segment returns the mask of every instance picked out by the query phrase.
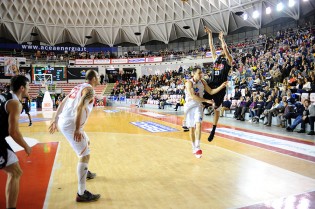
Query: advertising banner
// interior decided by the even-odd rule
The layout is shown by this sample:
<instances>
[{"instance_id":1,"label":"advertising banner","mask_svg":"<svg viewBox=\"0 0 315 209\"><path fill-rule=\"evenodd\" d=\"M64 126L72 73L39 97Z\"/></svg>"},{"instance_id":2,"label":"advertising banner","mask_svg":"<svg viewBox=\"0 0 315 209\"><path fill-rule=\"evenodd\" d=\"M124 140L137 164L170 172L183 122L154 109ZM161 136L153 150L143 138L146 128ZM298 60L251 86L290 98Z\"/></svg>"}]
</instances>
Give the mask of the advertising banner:
<instances>
[{"instance_id":1,"label":"advertising banner","mask_svg":"<svg viewBox=\"0 0 315 209\"><path fill-rule=\"evenodd\" d=\"M128 63L128 59L111 59L111 63L114 64Z\"/></svg>"},{"instance_id":2,"label":"advertising banner","mask_svg":"<svg viewBox=\"0 0 315 209\"><path fill-rule=\"evenodd\" d=\"M97 65L106 64L110 64L111 60L109 59L94 59L94 64L99 64Z\"/></svg>"},{"instance_id":3,"label":"advertising banner","mask_svg":"<svg viewBox=\"0 0 315 209\"><path fill-rule=\"evenodd\" d=\"M75 62L76 65L93 65L93 59L76 59Z\"/></svg>"},{"instance_id":4,"label":"advertising banner","mask_svg":"<svg viewBox=\"0 0 315 209\"><path fill-rule=\"evenodd\" d=\"M148 57L147 59L146 57L146 62L162 62L162 57Z\"/></svg>"},{"instance_id":5,"label":"advertising banner","mask_svg":"<svg viewBox=\"0 0 315 209\"><path fill-rule=\"evenodd\" d=\"M128 61L128 63L134 63L132 64L139 63L144 63L146 61L145 58L129 58Z\"/></svg>"}]
</instances>

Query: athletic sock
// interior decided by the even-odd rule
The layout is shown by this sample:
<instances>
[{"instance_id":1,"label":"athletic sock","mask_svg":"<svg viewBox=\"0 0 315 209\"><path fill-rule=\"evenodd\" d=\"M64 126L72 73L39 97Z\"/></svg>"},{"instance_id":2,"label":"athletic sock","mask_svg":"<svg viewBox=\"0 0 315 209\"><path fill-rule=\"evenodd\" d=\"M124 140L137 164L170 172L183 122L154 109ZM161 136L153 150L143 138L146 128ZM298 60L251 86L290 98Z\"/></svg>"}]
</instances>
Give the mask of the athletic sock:
<instances>
[{"instance_id":1,"label":"athletic sock","mask_svg":"<svg viewBox=\"0 0 315 209\"><path fill-rule=\"evenodd\" d=\"M192 144L192 150L194 154L195 152L196 148L195 150L195 145L193 141Z\"/></svg>"},{"instance_id":2,"label":"athletic sock","mask_svg":"<svg viewBox=\"0 0 315 209\"><path fill-rule=\"evenodd\" d=\"M200 140L198 140L196 139L194 143L195 145L195 151L200 150Z\"/></svg>"},{"instance_id":3,"label":"athletic sock","mask_svg":"<svg viewBox=\"0 0 315 209\"><path fill-rule=\"evenodd\" d=\"M216 127L216 125L213 125L212 130L208 138L208 141L211 142L214 138Z\"/></svg>"},{"instance_id":4,"label":"athletic sock","mask_svg":"<svg viewBox=\"0 0 315 209\"><path fill-rule=\"evenodd\" d=\"M78 193L79 195L83 195L85 190L86 190L86 178L88 170L88 164L86 163L79 162L77 168L78 184Z\"/></svg>"}]
</instances>

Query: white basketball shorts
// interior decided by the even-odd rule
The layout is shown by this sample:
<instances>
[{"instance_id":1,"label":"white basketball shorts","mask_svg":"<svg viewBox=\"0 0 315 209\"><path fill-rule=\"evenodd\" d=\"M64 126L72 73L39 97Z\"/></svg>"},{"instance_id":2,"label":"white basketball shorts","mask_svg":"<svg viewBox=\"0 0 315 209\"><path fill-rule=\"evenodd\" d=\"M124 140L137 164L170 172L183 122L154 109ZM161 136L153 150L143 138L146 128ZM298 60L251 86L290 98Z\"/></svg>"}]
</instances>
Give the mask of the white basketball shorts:
<instances>
[{"instance_id":1,"label":"white basketball shorts","mask_svg":"<svg viewBox=\"0 0 315 209\"><path fill-rule=\"evenodd\" d=\"M64 135L70 144L73 149L76 153L78 157L83 157L90 154L89 143L89 139L86 133L84 131L83 134L83 138L80 142L76 142L74 139L75 124L74 120L69 119L59 118L58 123L58 128L60 132Z\"/></svg>"},{"instance_id":2,"label":"white basketball shorts","mask_svg":"<svg viewBox=\"0 0 315 209\"><path fill-rule=\"evenodd\" d=\"M18 158L17 158L16 154L9 149L7 149L8 155L7 164L6 162L6 167L17 162L18 162Z\"/></svg>"},{"instance_id":3,"label":"white basketball shorts","mask_svg":"<svg viewBox=\"0 0 315 209\"><path fill-rule=\"evenodd\" d=\"M202 104L201 104L197 106L193 106L187 105L184 107L184 111L186 115L186 125L188 128L193 127L195 127L196 123L201 123L203 119L203 108Z\"/></svg>"}]
</instances>

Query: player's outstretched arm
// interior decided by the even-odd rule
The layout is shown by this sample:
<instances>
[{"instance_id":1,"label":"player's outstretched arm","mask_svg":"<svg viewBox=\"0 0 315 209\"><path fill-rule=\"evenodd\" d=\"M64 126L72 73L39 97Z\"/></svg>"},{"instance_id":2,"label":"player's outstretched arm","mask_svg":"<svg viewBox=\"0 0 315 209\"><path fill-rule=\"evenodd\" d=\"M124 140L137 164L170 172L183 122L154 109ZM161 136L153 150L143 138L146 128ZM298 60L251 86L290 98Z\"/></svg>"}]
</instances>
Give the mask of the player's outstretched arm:
<instances>
[{"instance_id":1,"label":"player's outstretched arm","mask_svg":"<svg viewBox=\"0 0 315 209\"><path fill-rule=\"evenodd\" d=\"M82 113L87 107L94 99L94 92L93 88L89 87L83 89L80 101L79 102L76 112L75 121L75 126L76 126L74 134L74 140L78 142L83 138L83 134L80 129L81 128L81 124Z\"/></svg>"},{"instance_id":2,"label":"player's outstretched arm","mask_svg":"<svg viewBox=\"0 0 315 209\"><path fill-rule=\"evenodd\" d=\"M51 135L52 134L56 131L57 131L57 127L59 116L61 113L67 100L69 97L69 95L67 95L62 101L60 105L58 107L54 116L51 121L51 123L49 127L49 131Z\"/></svg>"},{"instance_id":3,"label":"player's outstretched arm","mask_svg":"<svg viewBox=\"0 0 315 209\"><path fill-rule=\"evenodd\" d=\"M227 58L229 63L227 64L231 65L232 61L232 57L227 47L227 45L224 39L223 35L224 35L222 31L219 33L219 39L220 39L223 50Z\"/></svg>"},{"instance_id":4,"label":"player's outstretched arm","mask_svg":"<svg viewBox=\"0 0 315 209\"><path fill-rule=\"evenodd\" d=\"M227 81L221 84L218 88L212 89L208 86L206 81L202 80L203 83L205 87L205 91L209 93L211 95L215 94L222 90L222 89L226 88L226 87L228 83Z\"/></svg>"},{"instance_id":5,"label":"player's outstretched arm","mask_svg":"<svg viewBox=\"0 0 315 209\"><path fill-rule=\"evenodd\" d=\"M208 33L209 43L209 45L211 52L213 60L216 60L217 57L215 49L213 42L213 39L212 32L209 28L205 26L204 28L206 33Z\"/></svg>"},{"instance_id":6,"label":"player's outstretched arm","mask_svg":"<svg viewBox=\"0 0 315 209\"><path fill-rule=\"evenodd\" d=\"M211 104L213 104L213 101L211 100L206 99L198 96L194 94L194 91L193 86L191 81L187 81L185 85L186 87L186 89L188 93L191 97L194 100L200 102L205 102Z\"/></svg>"}]
</instances>

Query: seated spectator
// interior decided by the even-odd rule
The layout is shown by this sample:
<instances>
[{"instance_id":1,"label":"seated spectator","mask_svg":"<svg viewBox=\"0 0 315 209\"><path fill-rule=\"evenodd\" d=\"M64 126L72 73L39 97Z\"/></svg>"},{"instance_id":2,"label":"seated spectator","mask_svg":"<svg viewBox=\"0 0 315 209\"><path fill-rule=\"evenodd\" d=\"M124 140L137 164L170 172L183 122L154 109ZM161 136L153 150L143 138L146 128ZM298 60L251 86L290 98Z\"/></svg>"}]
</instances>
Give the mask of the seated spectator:
<instances>
[{"instance_id":1,"label":"seated spectator","mask_svg":"<svg viewBox=\"0 0 315 209\"><path fill-rule=\"evenodd\" d=\"M304 109L303 114L301 118L297 117L293 123L293 124L290 128L293 130L295 127L293 125L301 123L301 130L297 132L299 133L305 133L305 127L306 123L310 123L311 127L311 131L307 134L310 135L314 135L314 118L315 120L314 110L315 106L310 104L310 100L306 99L305 101L304 99L304 105L305 111ZM311 116L310 111L311 107L312 108L311 112L312 114Z\"/></svg>"},{"instance_id":2,"label":"seated spectator","mask_svg":"<svg viewBox=\"0 0 315 209\"><path fill-rule=\"evenodd\" d=\"M286 126L286 118L284 116L289 113L288 110L289 112L288 104L286 100L284 101L283 102L283 107L284 111L279 113L277 117L277 119L279 122L280 123L276 126L283 128L287 127Z\"/></svg>"},{"instance_id":3,"label":"seated spectator","mask_svg":"<svg viewBox=\"0 0 315 209\"><path fill-rule=\"evenodd\" d=\"M268 112L267 116L267 120L264 124L264 125L269 126L271 126L272 121L272 117L275 116L277 116L281 108L281 104L280 103L279 98L276 98L274 103L273 104L271 108Z\"/></svg>"},{"instance_id":4,"label":"seated spectator","mask_svg":"<svg viewBox=\"0 0 315 209\"><path fill-rule=\"evenodd\" d=\"M304 80L301 78L299 78L296 86L296 93L301 94L306 92L303 88L304 84Z\"/></svg>"},{"instance_id":5,"label":"seated spectator","mask_svg":"<svg viewBox=\"0 0 315 209\"><path fill-rule=\"evenodd\" d=\"M257 90L259 90L261 87L261 81L258 74L257 76L256 74L255 79L253 83L253 88Z\"/></svg>"},{"instance_id":6,"label":"seated spectator","mask_svg":"<svg viewBox=\"0 0 315 209\"><path fill-rule=\"evenodd\" d=\"M257 102L258 96L254 96L253 99L253 100L249 107L250 111L250 114L251 120L249 120L249 122L253 122L257 123L259 121L256 119L260 119L257 116L257 111L258 107L257 106Z\"/></svg>"},{"instance_id":7,"label":"seated spectator","mask_svg":"<svg viewBox=\"0 0 315 209\"><path fill-rule=\"evenodd\" d=\"M243 89L247 87L247 82L245 77L243 78L242 79L240 83L240 88Z\"/></svg>"},{"instance_id":8,"label":"seated spectator","mask_svg":"<svg viewBox=\"0 0 315 209\"><path fill-rule=\"evenodd\" d=\"M296 101L296 100L290 90L289 92L288 90L287 95L287 101L289 105L294 105Z\"/></svg>"},{"instance_id":9,"label":"seated spectator","mask_svg":"<svg viewBox=\"0 0 315 209\"><path fill-rule=\"evenodd\" d=\"M312 89L310 79L308 77L304 77L304 83L302 88L305 92L310 93Z\"/></svg>"},{"instance_id":10,"label":"seated spectator","mask_svg":"<svg viewBox=\"0 0 315 209\"><path fill-rule=\"evenodd\" d=\"M245 114L248 110L251 103L250 98L251 97L242 97L242 100L240 104L236 110L235 113L236 113L235 117L236 115L237 120L244 121L245 121Z\"/></svg>"},{"instance_id":11,"label":"seated spectator","mask_svg":"<svg viewBox=\"0 0 315 209\"><path fill-rule=\"evenodd\" d=\"M264 120L263 119L268 115L268 113L272 107L274 102L273 103L272 97L273 96L269 95L267 100L264 104L264 112L260 115L260 119Z\"/></svg>"},{"instance_id":12,"label":"seated spectator","mask_svg":"<svg viewBox=\"0 0 315 209\"><path fill-rule=\"evenodd\" d=\"M261 95L258 96L257 105L256 115L259 119L261 115L264 111L264 107L265 101L264 103L263 96ZM259 123L259 120L256 122Z\"/></svg>"},{"instance_id":13,"label":"seated spectator","mask_svg":"<svg viewBox=\"0 0 315 209\"><path fill-rule=\"evenodd\" d=\"M315 106L314 104L310 104L310 106L308 108L308 113L309 113L308 117L310 125L310 132L306 134L311 135L315 135L314 129L315 115Z\"/></svg>"},{"instance_id":14,"label":"seated spectator","mask_svg":"<svg viewBox=\"0 0 315 209\"><path fill-rule=\"evenodd\" d=\"M176 110L174 111L177 111L179 106L184 106L185 102L185 97L183 94L180 99L176 104L176 105L174 109Z\"/></svg>"},{"instance_id":15,"label":"seated spectator","mask_svg":"<svg viewBox=\"0 0 315 209\"><path fill-rule=\"evenodd\" d=\"M309 116L308 118L309 113L308 109L310 104L310 100L306 99L305 98L303 105L300 106L302 107L298 107L295 117L295 120L294 120L292 125L287 127L286 130L290 132L293 132L297 125L301 123L301 130L297 132L300 133L305 133L305 124L309 122ZM314 126L313 129L314 131ZM303 124L302 122L303 120Z\"/></svg>"},{"instance_id":16,"label":"seated spectator","mask_svg":"<svg viewBox=\"0 0 315 209\"><path fill-rule=\"evenodd\" d=\"M233 99L235 100L239 100L242 96L241 92L239 88L239 86L235 86L235 93Z\"/></svg>"},{"instance_id":17,"label":"seated spectator","mask_svg":"<svg viewBox=\"0 0 315 209\"><path fill-rule=\"evenodd\" d=\"M224 111L229 110L230 110L231 104L232 104L231 99L229 101L226 95L225 97L225 100L223 101L222 106L220 110L220 117L224 117L223 116Z\"/></svg>"}]
</instances>

